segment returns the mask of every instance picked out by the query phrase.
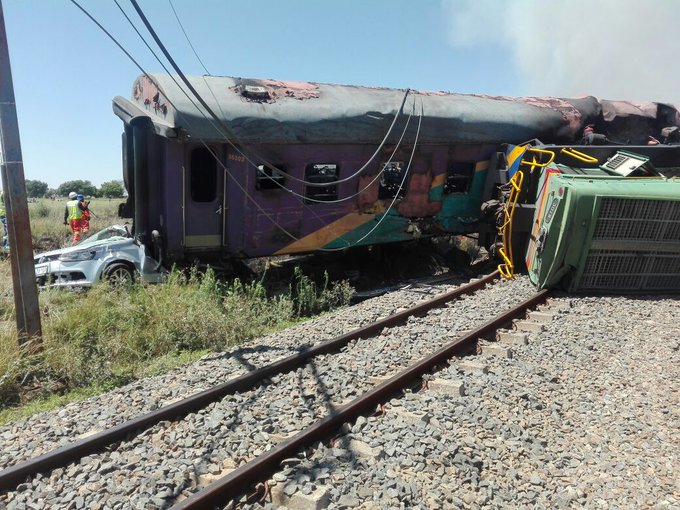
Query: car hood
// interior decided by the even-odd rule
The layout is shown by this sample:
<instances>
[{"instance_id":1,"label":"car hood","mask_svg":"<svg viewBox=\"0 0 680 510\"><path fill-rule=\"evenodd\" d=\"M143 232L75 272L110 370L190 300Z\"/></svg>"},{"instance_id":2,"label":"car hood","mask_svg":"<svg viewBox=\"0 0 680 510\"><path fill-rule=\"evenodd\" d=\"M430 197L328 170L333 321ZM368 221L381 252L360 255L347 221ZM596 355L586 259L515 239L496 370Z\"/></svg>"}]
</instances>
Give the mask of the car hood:
<instances>
[{"instance_id":1,"label":"car hood","mask_svg":"<svg viewBox=\"0 0 680 510\"><path fill-rule=\"evenodd\" d=\"M104 239L96 239L96 236L101 234L106 231L115 229L121 227L115 226L100 232L88 239L77 245L36 254L33 257L38 264L41 261L45 262L49 260L53 260L61 255L78 251L94 249L121 244L130 244L135 241L130 237L121 235L113 235Z\"/></svg>"},{"instance_id":2,"label":"car hood","mask_svg":"<svg viewBox=\"0 0 680 510\"><path fill-rule=\"evenodd\" d=\"M44 262L55 259L62 255L69 253L87 250L96 249L101 247L125 244L131 244L135 241L131 238L122 236L117 236L105 239L88 243L87 241L78 245L50 251L34 255L35 262L38 263Z\"/></svg>"}]
</instances>

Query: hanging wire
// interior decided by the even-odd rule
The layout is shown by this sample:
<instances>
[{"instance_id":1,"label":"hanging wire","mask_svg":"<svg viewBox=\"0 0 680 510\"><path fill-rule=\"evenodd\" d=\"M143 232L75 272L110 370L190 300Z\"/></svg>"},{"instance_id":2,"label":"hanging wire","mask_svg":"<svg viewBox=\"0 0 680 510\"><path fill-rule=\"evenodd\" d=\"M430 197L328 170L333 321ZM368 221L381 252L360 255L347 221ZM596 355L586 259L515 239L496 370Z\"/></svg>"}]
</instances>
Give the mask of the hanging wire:
<instances>
[{"instance_id":1,"label":"hanging wire","mask_svg":"<svg viewBox=\"0 0 680 510\"><path fill-rule=\"evenodd\" d=\"M265 210L258 203L247 191L222 162L212 148L203 139L199 139L200 143L207 149L215 160L229 177L243 193L268 220L294 241L300 240L281 225ZM113 41L116 45L133 63L140 71L147 78L158 87L157 83L107 29L100 24L94 17L75 0L69 0L81 11ZM382 222L385 219L386 213L390 211L396 201L408 175L408 166L404 176L401 182L397 193L383 216L377 224L365 235L354 243L349 244L345 247L337 249L328 249L320 248L319 251L336 251L345 249L356 245L368 237ZM419 118L418 130L416 134L416 139L409 163L410 167L416 147L422 120L422 98L421 101L421 114ZM191 124L170 99L166 97L166 99L191 129ZM116 0L114 0L125 16L146 44L145 39L141 36ZM181 91L185 93L191 102L191 99L181 86L175 81L176 84ZM390 157L389 163L396 152L399 144L397 146ZM160 61L151 48L147 46L154 56ZM399 141L400 144L406 131L406 127ZM378 174L371 183L375 181L380 174ZM192 102L199 112L201 110ZM410 121L412 115L407 119ZM403 99L405 103L406 95ZM173 76L168 72L171 77Z\"/></svg>"},{"instance_id":2,"label":"hanging wire","mask_svg":"<svg viewBox=\"0 0 680 510\"><path fill-rule=\"evenodd\" d=\"M294 191L265 173L263 177L274 183L277 187L302 200L303 207L311 212L318 220L323 221L314 210L307 207L306 202L329 204L340 203L354 198L362 193L372 185L382 174L385 167L364 187L351 196L330 200L321 200L305 196ZM113 0L128 22L154 57L166 72L177 87L186 97L194 107L213 127L219 133L219 127L199 107L189 94L174 77L140 32L117 0ZM383 146L390 134L403 107L410 89L407 89L400 108L382 142L367 162L351 176L328 183L313 183L295 178L283 171L274 167L272 169L311 187L324 187L345 182L355 177L362 172L375 157ZM248 156L232 143L227 137L222 134L230 145L254 167L258 167ZM393 152L393 156L402 141L413 113L407 119L405 127ZM224 117L224 113L220 104L204 76L203 78L208 89L211 93L216 104ZM158 84L150 76L146 75L159 89ZM168 100L177 111L176 106Z\"/></svg>"},{"instance_id":3,"label":"hanging wire","mask_svg":"<svg viewBox=\"0 0 680 510\"><path fill-rule=\"evenodd\" d=\"M336 199L331 201L325 200L319 200L303 196L284 186L277 181L272 179L276 185L294 195L302 200L302 207L313 215L321 223L325 225L326 221L318 215L316 211L308 206L305 201L311 201L317 203L337 203L349 200L359 195L371 186L383 173L385 168L390 164L402 141L414 112L412 111L408 118L398 142L388 160L383 167L365 187L357 191L354 195L340 199ZM148 49L172 80L181 92L182 92L201 115L212 124L215 129L219 132L213 121L205 115L187 92L177 81L167 68L155 51L151 48L146 39L139 31L117 0L113 0L123 15ZM249 200L254 203L259 210L264 212L264 210L258 203L256 199L251 196L222 163L211 147L208 146L203 139L200 139L202 144L229 176L238 186ZM268 214L267 218L276 226L285 232L285 229ZM210 87L205 81L219 109L222 110L221 106ZM391 131L396 121L396 116L385 138L385 141ZM161 89L148 74L147 77L157 88ZM166 97L166 100L177 110L176 106ZM415 110L415 98L414 102L412 110ZM339 239L344 240L343 236L339 236ZM300 240L293 237L295 241ZM181 117L185 117L178 112ZM352 246L349 242L347 246ZM407 99L405 94L404 101ZM187 125L192 126L188 122ZM254 163L250 162L254 167ZM246 158L245 154L241 153Z\"/></svg>"},{"instance_id":4,"label":"hanging wire","mask_svg":"<svg viewBox=\"0 0 680 510\"><path fill-rule=\"evenodd\" d=\"M418 142L422 120L424 112L423 104L421 98L421 112L418 117L419 121L413 147L407 168L404 172L404 175L399 185L399 187L390 204L376 224L371 230L352 244L348 246L334 249L330 248L321 248L320 251L330 252L331 251L340 251L357 245L367 238L378 228L388 215L399 197L409 173Z\"/></svg>"},{"instance_id":5,"label":"hanging wire","mask_svg":"<svg viewBox=\"0 0 680 510\"><path fill-rule=\"evenodd\" d=\"M212 123L212 122L198 107L183 87L180 85L142 35L117 0L114 0L119 9L151 53L168 74L180 91L182 91L187 98L197 110L202 114L205 119ZM412 107L412 111L407 119L406 124L398 142L385 165L367 185L352 196L333 201L334 202L339 202L353 198L357 196L372 185L383 173L385 168L390 164L400 145L407 130L415 108L415 99ZM203 139L200 140L203 145L234 182L237 182L237 184L247 198L257 206L260 211L264 212L264 210L250 194L240 184L219 159L211 147L208 146ZM305 197L294 192L284 187L284 188L302 199L302 207L310 211L322 224L326 222L313 210L304 203ZM286 231L278 222L274 221L272 217L267 214L267 217L276 227L281 229L296 241L300 241ZM341 249L346 249L354 245L347 241L340 235L338 239L346 242L347 246ZM336 251L338 250L330 249L319 248L320 251ZM221 106L213 94L212 95L221 111ZM177 110L174 104L167 98L165 99ZM317 202L329 203L330 201L313 200ZM357 244L367 236L364 236L361 240L354 243ZM147 75L152 82L154 81Z\"/></svg>"},{"instance_id":6,"label":"hanging wire","mask_svg":"<svg viewBox=\"0 0 680 510\"><path fill-rule=\"evenodd\" d=\"M249 195L245 189L231 173L223 163L219 159L212 149L206 144L204 140L199 139L202 145L208 150L225 172L234 182L247 198L251 200L259 211L263 214L278 228L294 241L300 241L297 237L292 234L282 226ZM131 55L106 28L101 25L94 17L75 0L69 0L76 6L112 40L118 47L152 83L156 84L151 77ZM178 111L178 113L187 123L190 127L190 122ZM170 99L166 99L176 110L176 107Z\"/></svg>"},{"instance_id":7,"label":"hanging wire","mask_svg":"<svg viewBox=\"0 0 680 510\"><path fill-rule=\"evenodd\" d=\"M241 143L238 137L226 124L223 120L218 117L191 83L176 63L158 36L136 0L130 0L131 3L157 45L180 78L207 112L214 120L222 130L227 142L241 155L246 158L251 165L258 167L245 152L245 144ZM404 105L410 91L408 88L405 93L400 107L397 111L390 127L387 133L371 158L353 175L337 181L339 183L352 179L362 172L373 160L386 142ZM311 187L326 187L327 183L315 183L287 174L291 180L304 184ZM254 156L266 166L281 173L285 173L274 165L267 161L262 155L254 154ZM236 147L238 142L243 148Z\"/></svg>"},{"instance_id":8,"label":"hanging wire","mask_svg":"<svg viewBox=\"0 0 680 510\"><path fill-rule=\"evenodd\" d=\"M168 0L168 1L178 23L188 43L197 59L200 63L204 70L207 75L211 74L207 69L194 47L183 25L173 4L172 0Z\"/></svg>"}]
</instances>

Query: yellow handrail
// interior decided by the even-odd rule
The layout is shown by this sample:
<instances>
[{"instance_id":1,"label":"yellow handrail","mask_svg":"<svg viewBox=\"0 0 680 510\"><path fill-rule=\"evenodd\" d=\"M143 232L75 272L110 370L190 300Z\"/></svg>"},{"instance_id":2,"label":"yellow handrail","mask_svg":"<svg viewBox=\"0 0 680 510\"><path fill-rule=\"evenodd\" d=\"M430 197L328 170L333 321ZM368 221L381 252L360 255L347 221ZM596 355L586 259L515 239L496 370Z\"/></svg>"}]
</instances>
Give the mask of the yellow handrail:
<instances>
[{"instance_id":1,"label":"yellow handrail","mask_svg":"<svg viewBox=\"0 0 680 510\"><path fill-rule=\"evenodd\" d=\"M522 160L520 161L520 165L523 164L531 165L531 169L532 173L536 167L543 168L547 166L552 163L555 157L555 153L553 151L531 147L529 147L526 152L529 152L541 154L545 154L549 155L548 161L544 163L540 163L534 155L531 162Z\"/></svg>"},{"instance_id":2,"label":"yellow handrail","mask_svg":"<svg viewBox=\"0 0 680 510\"><path fill-rule=\"evenodd\" d=\"M503 277L510 280L514 274L514 268L512 246L512 222L514 215L515 207L518 201L524 178L524 173L518 170L510 180L511 188L510 194L504 208L504 222L499 228L502 240L502 246L498 251L504 262L498 266L498 270Z\"/></svg>"},{"instance_id":3,"label":"yellow handrail","mask_svg":"<svg viewBox=\"0 0 680 510\"><path fill-rule=\"evenodd\" d=\"M586 163L598 163L597 158L584 153L573 148L561 148L561 152L575 158L576 159Z\"/></svg>"}]
</instances>

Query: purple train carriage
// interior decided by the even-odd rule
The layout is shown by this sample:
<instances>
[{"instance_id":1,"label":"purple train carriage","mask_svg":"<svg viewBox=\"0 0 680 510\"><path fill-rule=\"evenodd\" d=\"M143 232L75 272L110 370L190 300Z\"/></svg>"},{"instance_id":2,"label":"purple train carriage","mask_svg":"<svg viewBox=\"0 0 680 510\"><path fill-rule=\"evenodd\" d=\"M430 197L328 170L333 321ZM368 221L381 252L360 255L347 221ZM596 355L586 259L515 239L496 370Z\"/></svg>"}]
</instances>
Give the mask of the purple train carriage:
<instances>
[{"instance_id":1,"label":"purple train carriage","mask_svg":"<svg viewBox=\"0 0 680 510\"><path fill-rule=\"evenodd\" d=\"M133 84L131 100L116 96L113 101L114 112L123 122L123 174L129 198L121 207L121 216L134 218L135 235L163 264L199 259L213 263L241 258L331 250L411 240L419 237L478 232L483 216L479 206L491 197L496 184L508 181L508 164L503 146L540 138L541 143L583 147L600 159L610 157L620 144L662 160L662 166L680 166L678 147L664 144L652 149L648 138L677 137L680 116L676 108L667 104L603 101L590 96L576 99L502 97L310 83L206 76L188 78L217 118L179 87L173 76L160 74L139 77Z\"/></svg>"}]
</instances>

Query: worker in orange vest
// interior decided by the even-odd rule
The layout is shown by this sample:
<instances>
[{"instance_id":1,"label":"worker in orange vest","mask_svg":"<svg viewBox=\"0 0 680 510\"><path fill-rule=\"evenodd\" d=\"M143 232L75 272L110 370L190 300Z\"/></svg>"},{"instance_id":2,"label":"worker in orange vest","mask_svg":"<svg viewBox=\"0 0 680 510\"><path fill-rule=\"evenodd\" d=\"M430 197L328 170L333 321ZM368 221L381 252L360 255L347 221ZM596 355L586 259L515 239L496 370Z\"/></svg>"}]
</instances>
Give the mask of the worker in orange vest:
<instances>
[{"instance_id":1,"label":"worker in orange vest","mask_svg":"<svg viewBox=\"0 0 680 510\"><path fill-rule=\"evenodd\" d=\"M77 244L80 240L81 236L81 222L83 209L81 203L77 199L77 193L73 192L69 192L69 200L66 204L64 216L64 225L69 225L73 233L73 244Z\"/></svg>"}]
</instances>

